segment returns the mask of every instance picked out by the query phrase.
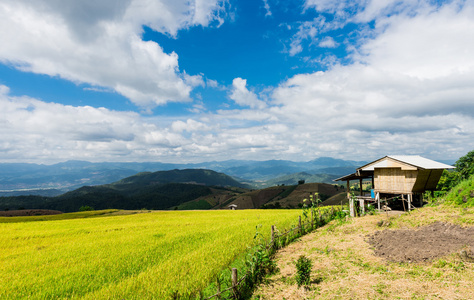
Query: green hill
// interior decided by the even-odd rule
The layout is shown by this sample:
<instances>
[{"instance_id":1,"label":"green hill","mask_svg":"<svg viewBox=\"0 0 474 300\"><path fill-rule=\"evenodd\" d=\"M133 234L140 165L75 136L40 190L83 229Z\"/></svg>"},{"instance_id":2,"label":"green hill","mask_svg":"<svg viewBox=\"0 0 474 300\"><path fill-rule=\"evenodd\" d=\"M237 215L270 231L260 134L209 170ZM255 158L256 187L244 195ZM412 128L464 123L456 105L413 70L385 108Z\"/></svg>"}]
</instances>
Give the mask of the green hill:
<instances>
[{"instance_id":1,"label":"green hill","mask_svg":"<svg viewBox=\"0 0 474 300\"><path fill-rule=\"evenodd\" d=\"M225 174L205 169L188 169L180 170L177 169L168 171L148 172L139 173L133 176L131 176L111 184L115 189L124 190L159 184L174 183L184 183L211 186L234 187L249 188L249 186L240 182Z\"/></svg>"},{"instance_id":2,"label":"green hill","mask_svg":"<svg viewBox=\"0 0 474 300\"><path fill-rule=\"evenodd\" d=\"M207 196L212 198L221 193L235 195L240 191L234 187L243 188L247 186L224 174L209 170L197 169L183 170L162 171L151 173L140 173L111 184L96 186L85 186L75 190L56 197L25 196L0 198L0 209L16 209L20 208L35 209L39 208L59 210L66 212L78 211L82 207L87 206L97 209L106 209L110 208L121 209L155 209L159 210L175 208L184 203ZM202 203L199 207L211 208L215 204L210 202L208 206ZM192 205L182 207L182 209L192 208Z\"/></svg>"}]
</instances>

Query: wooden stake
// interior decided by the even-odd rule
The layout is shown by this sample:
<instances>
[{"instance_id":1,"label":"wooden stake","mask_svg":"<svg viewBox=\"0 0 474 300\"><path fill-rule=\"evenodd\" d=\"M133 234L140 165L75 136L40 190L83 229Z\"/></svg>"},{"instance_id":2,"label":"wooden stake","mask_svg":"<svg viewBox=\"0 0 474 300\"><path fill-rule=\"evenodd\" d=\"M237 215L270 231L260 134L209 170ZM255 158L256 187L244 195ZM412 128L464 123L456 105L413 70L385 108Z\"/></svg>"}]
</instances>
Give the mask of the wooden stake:
<instances>
[{"instance_id":1,"label":"wooden stake","mask_svg":"<svg viewBox=\"0 0 474 300\"><path fill-rule=\"evenodd\" d=\"M407 196L408 206L408 210L410 213L411 209L411 202L412 194L408 194Z\"/></svg>"},{"instance_id":2,"label":"wooden stake","mask_svg":"<svg viewBox=\"0 0 474 300\"><path fill-rule=\"evenodd\" d=\"M238 298L237 283L238 285L238 272L236 268L232 268L232 278L231 276L233 292L236 299Z\"/></svg>"},{"instance_id":3,"label":"wooden stake","mask_svg":"<svg viewBox=\"0 0 474 300\"><path fill-rule=\"evenodd\" d=\"M221 285L218 277L217 280L217 299L222 299L221 296Z\"/></svg>"},{"instance_id":4,"label":"wooden stake","mask_svg":"<svg viewBox=\"0 0 474 300\"><path fill-rule=\"evenodd\" d=\"M300 232L302 235L303 231L303 230L301 222L301 216L299 216L298 224L299 224Z\"/></svg>"},{"instance_id":5,"label":"wooden stake","mask_svg":"<svg viewBox=\"0 0 474 300\"><path fill-rule=\"evenodd\" d=\"M376 198L378 205L378 211L380 212L381 207L380 206L380 193L378 192L376 192Z\"/></svg>"},{"instance_id":6,"label":"wooden stake","mask_svg":"<svg viewBox=\"0 0 474 300\"><path fill-rule=\"evenodd\" d=\"M271 241L272 247L274 247L274 243L275 241L274 237L275 231L274 225L272 225L271 228Z\"/></svg>"}]
</instances>

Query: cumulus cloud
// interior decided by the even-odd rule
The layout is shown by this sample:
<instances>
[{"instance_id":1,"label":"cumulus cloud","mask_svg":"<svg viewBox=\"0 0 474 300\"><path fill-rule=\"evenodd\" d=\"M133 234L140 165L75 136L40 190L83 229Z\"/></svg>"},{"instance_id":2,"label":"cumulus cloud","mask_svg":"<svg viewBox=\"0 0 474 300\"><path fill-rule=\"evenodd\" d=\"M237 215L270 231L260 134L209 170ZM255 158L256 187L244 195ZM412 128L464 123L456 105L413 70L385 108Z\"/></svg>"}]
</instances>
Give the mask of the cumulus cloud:
<instances>
[{"instance_id":1,"label":"cumulus cloud","mask_svg":"<svg viewBox=\"0 0 474 300\"><path fill-rule=\"evenodd\" d=\"M272 97L273 111L280 120L289 119L295 131L309 133L306 138L312 138L321 142L311 142L316 153L336 153L343 156L350 152L353 156L362 155L396 153L438 155L443 152L445 156L456 158L455 152L463 148L461 155L473 148L474 102L474 59L470 54L474 49L474 8L471 2L459 7L457 2L434 9L427 9L428 5L420 5L416 14L397 14L387 17L380 13L386 8L372 9L371 16L379 16L380 24L375 27L379 32L374 38L364 40L359 53L353 56L354 63L347 65L335 65L327 71L294 76L275 89ZM336 9L332 1L318 1L318 9Z\"/></svg>"},{"instance_id":2,"label":"cumulus cloud","mask_svg":"<svg viewBox=\"0 0 474 300\"><path fill-rule=\"evenodd\" d=\"M131 0L105 1L73 1L45 0L40 1L7 0L0 3L0 38L3 42L0 48L0 62L8 64L23 71L58 76L77 83L84 83L95 87L110 88L128 98L137 105L144 107L151 107L169 102L190 101L190 92L194 86L202 84L202 80L199 75L191 76L179 72L178 57L177 53L165 53L158 43L141 40L142 26L147 26L155 30L175 37L178 30L198 25L207 26L213 22L223 23L223 2L219 0L185 1L159 1Z\"/></svg>"},{"instance_id":3,"label":"cumulus cloud","mask_svg":"<svg viewBox=\"0 0 474 300\"><path fill-rule=\"evenodd\" d=\"M472 20L474 16L474 6L467 6L459 12L457 5L448 5L440 9L413 17L403 15L390 17L383 22L384 32L376 39L370 41L361 47L362 56L360 60L385 70L389 70L394 73L404 74L415 77L431 79L453 75L467 75L474 70L474 61L471 54L474 47L474 24Z\"/></svg>"},{"instance_id":4,"label":"cumulus cloud","mask_svg":"<svg viewBox=\"0 0 474 300\"><path fill-rule=\"evenodd\" d=\"M41 162L64 160L74 158L94 161L111 160L141 160L145 157L149 159L154 157L154 153L169 153L173 148L186 142L184 138L168 129L149 122L138 114L130 112L119 112L101 108L95 108L87 106L76 107L54 103L48 103L28 97L17 97L9 96L7 87L0 85L0 99L1 123L0 130L2 137L0 148L4 160L19 161L23 160Z\"/></svg>"},{"instance_id":5,"label":"cumulus cloud","mask_svg":"<svg viewBox=\"0 0 474 300\"><path fill-rule=\"evenodd\" d=\"M181 132L186 131L190 132L197 131L205 131L210 129L210 127L204 123L196 121L192 119L189 119L185 122L178 120L176 121L171 124L171 128L176 132Z\"/></svg>"},{"instance_id":6,"label":"cumulus cloud","mask_svg":"<svg viewBox=\"0 0 474 300\"><path fill-rule=\"evenodd\" d=\"M232 108L209 112L201 102L194 104L193 115L181 116L159 121L130 112L118 112L101 108L75 107L45 102L30 98L9 96L8 87L0 86L0 148L4 160L45 162L49 159L64 160L72 158L99 161L107 160L170 161L245 159L281 159L308 160L322 155L350 159L375 159L388 154L421 154L434 159L456 159L474 148L474 57L470 54L474 52L474 5L470 1L461 6L454 2L434 9L429 5L420 5L414 14L387 14L387 6L368 8L376 2L369 2L365 11L356 6L352 15L339 18L376 18L375 35L363 39L354 53L350 64L332 64L328 70L293 76L268 92L264 98L248 85L245 79L235 77L228 97L243 109ZM186 78L183 74L173 71L182 81L184 86L197 85L218 86L217 82L199 77ZM334 1L315 1L320 9L338 11ZM163 54L172 61L172 54Z\"/></svg>"},{"instance_id":7,"label":"cumulus cloud","mask_svg":"<svg viewBox=\"0 0 474 300\"><path fill-rule=\"evenodd\" d=\"M248 90L246 86L248 82L244 79L240 78L234 78L232 85L232 92L230 98L237 104L241 106L248 106L252 108L257 108L261 109L266 107L266 103L258 99L257 95L253 92Z\"/></svg>"}]
</instances>

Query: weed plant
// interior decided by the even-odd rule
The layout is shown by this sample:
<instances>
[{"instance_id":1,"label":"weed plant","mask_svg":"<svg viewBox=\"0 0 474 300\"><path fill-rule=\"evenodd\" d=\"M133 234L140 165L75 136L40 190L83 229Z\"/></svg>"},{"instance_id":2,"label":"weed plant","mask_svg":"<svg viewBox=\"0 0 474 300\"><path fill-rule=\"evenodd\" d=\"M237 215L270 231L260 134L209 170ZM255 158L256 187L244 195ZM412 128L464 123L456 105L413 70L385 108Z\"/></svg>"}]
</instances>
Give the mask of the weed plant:
<instances>
[{"instance_id":1,"label":"weed plant","mask_svg":"<svg viewBox=\"0 0 474 300\"><path fill-rule=\"evenodd\" d=\"M297 274L296 275L296 281L298 285L298 287L305 286L310 284L310 280L311 274L312 263L310 259L303 255L301 255L298 259L296 263Z\"/></svg>"}]
</instances>

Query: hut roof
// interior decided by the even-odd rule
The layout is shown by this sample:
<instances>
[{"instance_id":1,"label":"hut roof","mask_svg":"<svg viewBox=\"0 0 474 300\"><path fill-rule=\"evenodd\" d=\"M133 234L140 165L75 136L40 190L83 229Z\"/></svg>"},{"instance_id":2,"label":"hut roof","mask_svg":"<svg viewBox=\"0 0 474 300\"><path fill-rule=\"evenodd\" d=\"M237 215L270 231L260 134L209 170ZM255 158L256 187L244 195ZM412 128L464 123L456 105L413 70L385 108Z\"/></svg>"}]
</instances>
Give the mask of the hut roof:
<instances>
[{"instance_id":1,"label":"hut roof","mask_svg":"<svg viewBox=\"0 0 474 300\"><path fill-rule=\"evenodd\" d=\"M420 169L452 169L455 167L442 163L438 162L416 155L389 155L361 167L356 170L360 171L372 171L376 168L386 168L405 165L407 169L413 168Z\"/></svg>"},{"instance_id":2,"label":"hut roof","mask_svg":"<svg viewBox=\"0 0 474 300\"><path fill-rule=\"evenodd\" d=\"M333 180L336 181L345 181L350 180L363 179L372 177L375 168L387 168L400 167L403 169L410 170L425 169L427 170L454 169L454 167L443 163L438 162L422 157L418 155L389 155L374 161L356 169L356 172Z\"/></svg>"}]
</instances>

